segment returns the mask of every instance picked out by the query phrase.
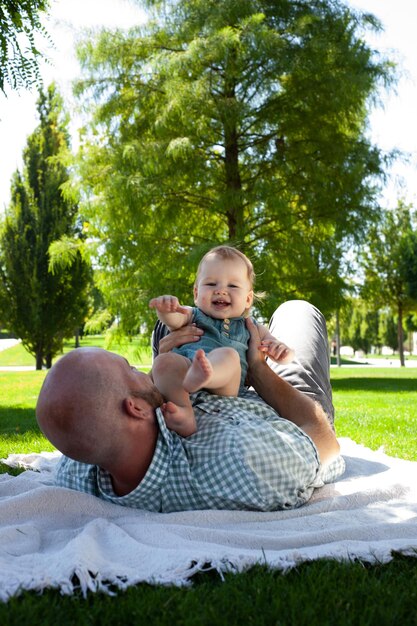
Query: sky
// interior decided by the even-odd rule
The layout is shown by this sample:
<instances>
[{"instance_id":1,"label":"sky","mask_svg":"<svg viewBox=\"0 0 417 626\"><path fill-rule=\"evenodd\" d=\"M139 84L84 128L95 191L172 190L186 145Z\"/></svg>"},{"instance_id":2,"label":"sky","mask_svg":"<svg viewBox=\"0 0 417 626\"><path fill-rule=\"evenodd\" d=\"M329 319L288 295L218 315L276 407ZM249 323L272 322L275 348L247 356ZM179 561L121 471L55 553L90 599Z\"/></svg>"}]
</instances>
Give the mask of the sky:
<instances>
[{"instance_id":1,"label":"sky","mask_svg":"<svg viewBox=\"0 0 417 626\"><path fill-rule=\"evenodd\" d=\"M388 151L398 149L408 154L408 163L398 163L393 167L387 184L383 191L382 200L386 206L393 207L399 198L417 205L417 39L415 32L417 21L417 2L413 0L349 0L348 4L357 9L375 14L383 24L384 32L368 39L369 44L397 62L400 78L395 90L388 94L381 93L384 106L374 110L370 117L370 138L382 149ZM51 13L45 25L56 47L45 50L50 60L48 64L42 62L41 71L46 86L55 79L70 111L75 105L71 89L72 82L80 73L74 50L74 44L84 28L95 28L100 26L125 28L145 21L146 17L134 0L51 0ZM37 127L36 107L37 93L34 88L31 92L23 90L18 93L9 93L7 98L0 93L0 213L8 203L10 196L10 182L13 172L22 165L22 154L28 135ZM77 142L76 116L71 127L74 148Z\"/></svg>"}]
</instances>

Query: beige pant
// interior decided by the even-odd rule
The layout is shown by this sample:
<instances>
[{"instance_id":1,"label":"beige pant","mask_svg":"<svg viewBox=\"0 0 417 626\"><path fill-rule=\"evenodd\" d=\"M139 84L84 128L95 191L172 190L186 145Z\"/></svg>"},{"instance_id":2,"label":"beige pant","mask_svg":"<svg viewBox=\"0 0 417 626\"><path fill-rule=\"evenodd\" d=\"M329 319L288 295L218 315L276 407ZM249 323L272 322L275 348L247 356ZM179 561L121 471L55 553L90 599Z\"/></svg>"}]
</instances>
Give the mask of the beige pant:
<instances>
[{"instance_id":1,"label":"beige pant","mask_svg":"<svg viewBox=\"0 0 417 626\"><path fill-rule=\"evenodd\" d=\"M295 360L290 363L283 365L268 360L270 367L278 374L296 388L319 402L328 416L330 423L334 423L334 409L332 401L332 391L330 383L330 359L326 323L324 317L316 307L303 300L294 300L283 303L275 312L270 321L270 332L289 346L295 350Z\"/></svg>"}]
</instances>

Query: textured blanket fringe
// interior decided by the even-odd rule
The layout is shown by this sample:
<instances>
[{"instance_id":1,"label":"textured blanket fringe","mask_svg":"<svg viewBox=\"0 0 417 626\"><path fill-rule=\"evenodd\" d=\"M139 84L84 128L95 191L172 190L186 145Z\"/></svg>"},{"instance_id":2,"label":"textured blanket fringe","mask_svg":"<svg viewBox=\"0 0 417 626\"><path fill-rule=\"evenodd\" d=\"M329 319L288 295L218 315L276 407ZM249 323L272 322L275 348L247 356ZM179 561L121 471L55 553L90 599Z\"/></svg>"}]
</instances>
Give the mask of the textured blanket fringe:
<instances>
[{"instance_id":1,"label":"textured blanket fringe","mask_svg":"<svg viewBox=\"0 0 417 626\"><path fill-rule=\"evenodd\" d=\"M74 569L72 575L65 579L55 580L46 577L41 580L28 580L9 586L7 590L0 588L0 602L5 603L13 597L18 597L24 590L40 594L49 589L56 589L62 596L69 596L79 592L85 599L89 593L101 593L111 596L116 596L118 591L123 591L132 586L143 583L154 585L185 587L191 586L193 576L200 573L216 572L224 582L227 573L240 574L257 565L265 565L272 570L279 569L283 574L297 565L297 559L289 561L285 559L278 562L267 562L263 559L258 560L244 556L237 559L223 559L210 561L206 559L184 563L184 565L162 575L148 578L131 577L116 575L103 577L85 567L80 566ZM390 551L384 554L384 558L369 553L361 559L356 555L346 555L345 561L352 562L358 561L369 564L384 563L389 562L396 555L408 556L417 558L417 549L411 548L402 550ZM308 559L302 558L299 563L316 561L318 559ZM342 559L330 556L325 558L337 560Z\"/></svg>"}]
</instances>

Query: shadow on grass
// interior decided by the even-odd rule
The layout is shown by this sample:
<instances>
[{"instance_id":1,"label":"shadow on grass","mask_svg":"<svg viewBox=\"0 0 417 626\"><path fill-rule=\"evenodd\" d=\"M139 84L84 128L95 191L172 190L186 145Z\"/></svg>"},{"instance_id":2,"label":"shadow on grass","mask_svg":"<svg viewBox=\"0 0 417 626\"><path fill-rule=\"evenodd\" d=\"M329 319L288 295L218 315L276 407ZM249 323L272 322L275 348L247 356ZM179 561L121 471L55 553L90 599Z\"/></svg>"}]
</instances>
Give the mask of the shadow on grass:
<instances>
[{"instance_id":1,"label":"shadow on grass","mask_svg":"<svg viewBox=\"0 0 417 626\"><path fill-rule=\"evenodd\" d=\"M332 387L334 391L373 391L393 393L400 392L417 392L417 382L416 378L380 378L367 377L365 376L356 378L357 377L338 379L332 379Z\"/></svg>"},{"instance_id":2,"label":"shadow on grass","mask_svg":"<svg viewBox=\"0 0 417 626\"><path fill-rule=\"evenodd\" d=\"M354 365L357 366L361 365L365 365L366 363L352 359L347 358L345 357L341 357L340 362L341 365L344 366ZM331 356L330 361L332 366L333 365L337 365L337 359L335 356Z\"/></svg>"},{"instance_id":3,"label":"shadow on grass","mask_svg":"<svg viewBox=\"0 0 417 626\"><path fill-rule=\"evenodd\" d=\"M29 408L7 407L0 407L0 437L4 438L9 436L18 434L20 435L32 432L38 436L40 435L40 431L37 425L34 409Z\"/></svg>"}]
</instances>

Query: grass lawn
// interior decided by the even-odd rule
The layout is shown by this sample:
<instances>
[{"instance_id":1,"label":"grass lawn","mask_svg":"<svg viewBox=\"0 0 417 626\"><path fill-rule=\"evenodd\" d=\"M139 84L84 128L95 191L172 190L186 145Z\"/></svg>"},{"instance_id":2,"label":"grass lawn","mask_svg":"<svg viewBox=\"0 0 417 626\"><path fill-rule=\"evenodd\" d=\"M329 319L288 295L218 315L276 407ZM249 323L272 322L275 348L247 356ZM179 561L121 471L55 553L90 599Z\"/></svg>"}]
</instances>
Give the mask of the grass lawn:
<instances>
[{"instance_id":1,"label":"grass lawn","mask_svg":"<svg viewBox=\"0 0 417 626\"><path fill-rule=\"evenodd\" d=\"M0 606L0 625L5 626L20 625L26 622L34 624L89 625L145 624L201 626L232 625L236 624L316 626L337 625L417 625L417 559L398 556L388 564L371 566L360 562L344 563L321 561L303 564L286 574L258 567L239 575L226 575L224 582L216 575L208 573L196 575L190 588L156 587L143 584L111 597L91 593L85 600L81 596L61 597L55 590L40 595L25 593ZM383 445L387 454L417 461L417 368L363 368L343 367L332 369L338 435L349 437L374 449ZM37 429L34 413L35 399L46 372L0 372L0 458L14 452L29 452L53 449ZM10 471L4 464L0 470Z\"/></svg>"},{"instance_id":2,"label":"grass lawn","mask_svg":"<svg viewBox=\"0 0 417 626\"><path fill-rule=\"evenodd\" d=\"M132 340L121 343L110 343L101 335L92 336L88 335L80 339L80 347L96 347L105 348L122 355L133 365L144 367L151 363L151 350L140 345L138 338L132 338ZM35 367L35 359L20 343L8 349L0 352L0 367L19 366L31 366ZM75 348L73 340L64 342L64 347L63 354Z\"/></svg>"},{"instance_id":3,"label":"grass lawn","mask_svg":"<svg viewBox=\"0 0 417 626\"><path fill-rule=\"evenodd\" d=\"M417 368L394 368L343 367L331 369L331 373L336 413L336 427L338 435L348 437L373 449L377 449L382 446L387 454L411 460L417 461L417 445L416 441L417 427Z\"/></svg>"}]
</instances>

